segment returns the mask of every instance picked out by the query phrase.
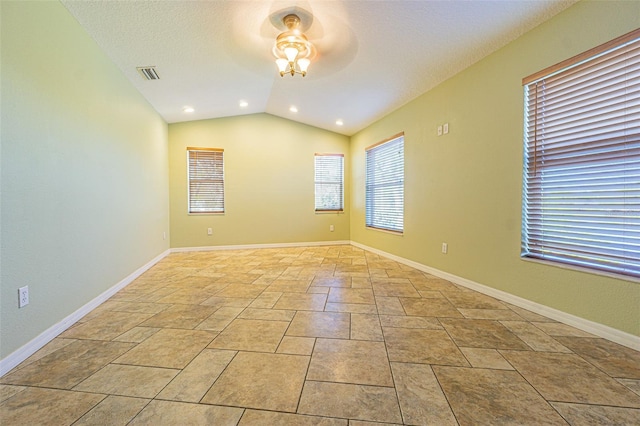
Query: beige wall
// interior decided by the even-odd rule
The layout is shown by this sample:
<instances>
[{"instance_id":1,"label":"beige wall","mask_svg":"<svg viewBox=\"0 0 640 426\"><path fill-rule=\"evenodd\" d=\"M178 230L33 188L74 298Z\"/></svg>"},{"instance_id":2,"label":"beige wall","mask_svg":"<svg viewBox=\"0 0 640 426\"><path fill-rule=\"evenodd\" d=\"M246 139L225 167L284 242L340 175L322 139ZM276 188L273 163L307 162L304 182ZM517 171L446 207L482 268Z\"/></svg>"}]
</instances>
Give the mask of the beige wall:
<instances>
[{"instance_id":1,"label":"beige wall","mask_svg":"<svg viewBox=\"0 0 640 426\"><path fill-rule=\"evenodd\" d=\"M640 336L640 283L549 266L520 259L522 167L523 99L521 78L639 27L640 23L640 2L597 2L585 1L577 4L490 56L355 135L351 138L352 178L351 235L352 240L527 299L581 317ZM405 235L397 236L365 228L364 178L364 147L400 132L405 131ZM449 135L436 137L437 126L449 122ZM449 243L449 254L441 254L441 242Z\"/></svg>"},{"instance_id":2,"label":"beige wall","mask_svg":"<svg viewBox=\"0 0 640 426\"><path fill-rule=\"evenodd\" d=\"M345 153L345 207L349 202L349 137L266 114L250 115L173 124L169 125L171 217L171 247L191 247L349 240L349 211L347 207L344 213L314 213L314 153ZM214 215L187 215L186 147L212 147L224 149L225 185L225 213ZM207 228L213 228L213 236L207 236ZM329 225L334 225L335 231L329 232Z\"/></svg>"},{"instance_id":3,"label":"beige wall","mask_svg":"<svg viewBox=\"0 0 640 426\"><path fill-rule=\"evenodd\" d=\"M5 357L72 313L166 250L169 240L163 240L163 232L168 231L168 176L167 125L134 88L59 2L13 2L1 1L1 151L1 255L0 358ZM21 310L17 306L17 289L25 285L30 288L30 304Z\"/></svg>"}]
</instances>

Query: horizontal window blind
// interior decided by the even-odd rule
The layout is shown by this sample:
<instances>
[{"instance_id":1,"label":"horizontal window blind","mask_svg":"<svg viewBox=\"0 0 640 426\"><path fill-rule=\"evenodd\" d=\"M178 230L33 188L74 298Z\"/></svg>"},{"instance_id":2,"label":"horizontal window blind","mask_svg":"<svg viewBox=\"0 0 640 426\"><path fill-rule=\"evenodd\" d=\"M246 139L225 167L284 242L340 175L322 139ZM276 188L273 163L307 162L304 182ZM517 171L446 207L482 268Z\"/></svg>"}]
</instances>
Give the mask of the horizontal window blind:
<instances>
[{"instance_id":1,"label":"horizontal window blind","mask_svg":"<svg viewBox=\"0 0 640 426\"><path fill-rule=\"evenodd\" d=\"M344 189L344 173L343 154L315 154L315 211L343 211Z\"/></svg>"},{"instance_id":2,"label":"horizontal window blind","mask_svg":"<svg viewBox=\"0 0 640 426\"><path fill-rule=\"evenodd\" d=\"M402 233L404 224L403 218L404 214L404 134L399 134L388 140L370 147L366 149L366 188L365 192L366 216L366 226L395 232Z\"/></svg>"},{"instance_id":3,"label":"horizontal window blind","mask_svg":"<svg viewBox=\"0 0 640 426\"><path fill-rule=\"evenodd\" d=\"M625 36L620 43L607 43L606 49L567 67L525 84L525 143L523 181L523 229L522 256L559 262L627 275L640 276L640 30L633 37Z\"/></svg>"},{"instance_id":4,"label":"horizontal window blind","mask_svg":"<svg viewBox=\"0 0 640 426\"><path fill-rule=\"evenodd\" d=\"M223 155L224 153L222 149L202 148L188 148L188 213L220 213L224 212L224 172Z\"/></svg>"}]
</instances>

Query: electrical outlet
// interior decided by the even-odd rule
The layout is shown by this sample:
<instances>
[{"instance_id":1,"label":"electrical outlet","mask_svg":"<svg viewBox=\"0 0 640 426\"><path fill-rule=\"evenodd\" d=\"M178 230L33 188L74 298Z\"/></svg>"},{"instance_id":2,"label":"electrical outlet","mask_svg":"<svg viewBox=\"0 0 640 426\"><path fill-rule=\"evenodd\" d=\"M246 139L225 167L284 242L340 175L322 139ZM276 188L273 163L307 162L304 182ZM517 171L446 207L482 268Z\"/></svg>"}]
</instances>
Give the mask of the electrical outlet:
<instances>
[{"instance_id":1,"label":"electrical outlet","mask_svg":"<svg viewBox=\"0 0 640 426\"><path fill-rule=\"evenodd\" d=\"M447 254L448 252L448 244L444 242L443 241L441 250L443 254Z\"/></svg>"},{"instance_id":2,"label":"electrical outlet","mask_svg":"<svg viewBox=\"0 0 640 426\"><path fill-rule=\"evenodd\" d=\"M28 286L25 286L18 289L19 301L18 308L22 308L29 304L29 297Z\"/></svg>"},{"instance_id":3,"label":"electrical outlet","mask_svg":"<svg viewBox=\"0 0 640 426\"><path fill-rule=\"evenodd\" d=\"M330 232L334 232L334 225L330 225L329 230L330 228Z\"/></svg>"},{"instance_id":4,"label":"electrical outlet","mask_svg":"<svg viewBox=\"0 0 640 426\"><path fill-rule=\"evenodd\" d=\"M212 228L208 228L207 231L207 235L211 236L213 233Z\"/></svg>"},{"instance_id":5,"label":"electrical outlet","mask_svg":"<svg viewBox=\"0 0 640 426\"><path fill-rule=\"evenodd\" d=\"M447 123L446 122L443 126L443 134L445 134L445 135L449 133L449 124Z\"/></svg>"},{"instance_id":6,"label":"electrical outlet","mask_svg":"<svg viewBox=\"0 0 640 426\"><path fill-rule=\"evenodd\" d=\"M442 136L443 132L443 125L442 127L441 125L437 127L437 134L438 136Z\"/></svg>"}]
</instances>

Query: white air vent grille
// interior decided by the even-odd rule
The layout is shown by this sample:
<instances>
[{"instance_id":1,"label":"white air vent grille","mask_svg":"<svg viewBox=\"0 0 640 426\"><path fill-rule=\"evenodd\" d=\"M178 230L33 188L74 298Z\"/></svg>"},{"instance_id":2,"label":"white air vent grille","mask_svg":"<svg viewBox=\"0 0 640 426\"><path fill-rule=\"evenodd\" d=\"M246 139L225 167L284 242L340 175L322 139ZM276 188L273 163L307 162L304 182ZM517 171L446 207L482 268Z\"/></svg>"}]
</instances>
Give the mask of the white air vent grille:
<instances>
[{"instance_id":1,"label":"white air vent grille","mask_svg":"<svg viewBox=\"0 0 640 426\"><path fill-rule=\"evenodd\" d=\"M160 78L154 66L150 66L148 67L137 67L138 72L147 80L159 80Z\"/></svg>"}]
</instances>

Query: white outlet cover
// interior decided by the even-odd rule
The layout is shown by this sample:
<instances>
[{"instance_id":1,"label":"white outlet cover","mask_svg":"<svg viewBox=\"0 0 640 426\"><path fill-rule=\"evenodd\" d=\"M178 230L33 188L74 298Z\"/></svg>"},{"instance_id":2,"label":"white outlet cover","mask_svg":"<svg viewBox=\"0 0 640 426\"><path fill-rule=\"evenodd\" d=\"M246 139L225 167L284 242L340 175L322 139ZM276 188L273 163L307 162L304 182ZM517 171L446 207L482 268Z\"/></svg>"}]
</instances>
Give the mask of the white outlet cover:
<instances>
[{"instance_id":1,"label":"white outlet cover","mask_svg":"<svg viewBox=\"0 0 640 426\"><path fill-rule=\"evenodd\" d=\"M437 135L440 136L443 134L443 126L438 126L437 131Z\"/></svg>"},{"instance_id":2,"label":"white outlet cover","mask_svg":"<svg viewBox=\"0 0 640 426\"><path fill-rule=\"evenodd\" d=\"M445 123L443 126L443 132L444 134L448 134L449 132L449 127L448 123Z\"/></svg>"},{"instance_id":3,"label":"white outlet cover","mask_svg":"<svg viewBox=\"0 0 640 426\"><path fill-rule=\"evenodd\" d=\"M29 299L28 286L25 286L18 289L19 301L18 299L19 304L18 307L21 308L29 304Z\"/></svg>"}]
</instances>

